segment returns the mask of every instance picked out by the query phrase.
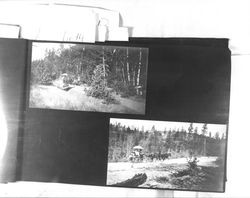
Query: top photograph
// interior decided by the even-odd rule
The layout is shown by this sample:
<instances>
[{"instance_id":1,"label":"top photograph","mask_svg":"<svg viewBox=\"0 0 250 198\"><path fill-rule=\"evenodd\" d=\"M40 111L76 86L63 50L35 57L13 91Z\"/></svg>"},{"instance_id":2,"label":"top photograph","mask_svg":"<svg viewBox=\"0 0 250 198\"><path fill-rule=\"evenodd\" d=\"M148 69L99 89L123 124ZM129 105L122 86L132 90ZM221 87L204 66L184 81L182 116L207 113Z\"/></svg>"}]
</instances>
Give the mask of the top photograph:
<instances>
[{"instance_id":1,"label":"top photograph","mask_svg":"<svg viewBox=\"0 0 250 198\"><path fill-rule=\"evenodd\" d=\"M29 103L30 108L54 109L80 111L106 112L111 113L136 114L145 114L146 92L148 57L148 48L134 47L80 44L41 42L32 42L32 54L30 78Z\"/></svg>"}]
</instances>

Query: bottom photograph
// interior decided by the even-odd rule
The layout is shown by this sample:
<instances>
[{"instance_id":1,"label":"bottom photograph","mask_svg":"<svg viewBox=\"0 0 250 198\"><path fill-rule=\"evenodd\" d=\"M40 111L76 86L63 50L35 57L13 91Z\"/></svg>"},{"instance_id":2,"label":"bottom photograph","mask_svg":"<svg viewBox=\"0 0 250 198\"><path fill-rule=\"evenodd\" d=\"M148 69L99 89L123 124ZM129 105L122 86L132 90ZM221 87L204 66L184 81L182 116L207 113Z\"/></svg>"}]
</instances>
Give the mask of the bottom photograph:
<instances>
[{"instance_id":1,"label":"bottom photograph","mask_svg":"<svg viewBox=\"0 0 250 198\"><path fill-rule=\"evenodd\" d=\"M111 186L149 188L180 190L202 191L213 192L223 192L225 187L225 165L227 132L227 125L204 123L173 122L163 121L124 119L110 118L109 131L109 144L107 176L107 180L106 185Z\"/></svg>"}]
</instances>

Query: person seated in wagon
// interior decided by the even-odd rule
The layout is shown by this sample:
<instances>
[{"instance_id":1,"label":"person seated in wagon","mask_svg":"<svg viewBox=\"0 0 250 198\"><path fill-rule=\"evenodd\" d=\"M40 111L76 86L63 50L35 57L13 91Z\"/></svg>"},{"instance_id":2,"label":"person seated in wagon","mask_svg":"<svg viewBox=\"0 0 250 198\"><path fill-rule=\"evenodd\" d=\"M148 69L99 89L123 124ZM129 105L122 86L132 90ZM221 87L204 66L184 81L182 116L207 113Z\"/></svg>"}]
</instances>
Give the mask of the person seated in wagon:
<instances>
[{"instance_id":1,"label":"person seated in wagon","mask_svg":"<svg viewBox=\"0 0 250 198\"><path fill-rule=\"evenodd\" d=\"M138 146L133 147L133 151L136 157L140 157L140 159L143 155L142 151L143 149L143 147L142 147L138 145Z\"/></svg>"}]
</instances>

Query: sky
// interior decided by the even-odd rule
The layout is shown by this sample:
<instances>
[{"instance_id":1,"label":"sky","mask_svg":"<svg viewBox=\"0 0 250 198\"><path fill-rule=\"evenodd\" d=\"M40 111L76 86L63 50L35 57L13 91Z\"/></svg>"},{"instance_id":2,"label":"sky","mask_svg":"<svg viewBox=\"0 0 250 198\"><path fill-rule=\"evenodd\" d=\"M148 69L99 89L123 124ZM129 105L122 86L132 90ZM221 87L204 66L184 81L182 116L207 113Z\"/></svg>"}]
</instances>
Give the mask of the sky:
<instances>
[{"instance_id":1,"label":"sky","mask_svg":"<svg viewBox=\"0 0 250 198\"><path fill-rule=\"evenodd\" d=\"M184 130L188 130L188 128L190 125L190 123L188 122L179 122L159 121L147 120L127 119L121 119L111 118L109 122L113 124L117 123L121 123L121 125L123 125L131 127L135 127L141 129L143 125L145 131L148 130L149 130L153 127L151 126L155 126L155 129L160 131L164 131L164 129L168 130L171 129L180 130L183 128ZM220 136L221 137L223 133L226 134L226 125L216 124L207 124L208 130L208 135L210 131L213 138L216 132L219 132ZM203 123L193 123L193 126L194 130L197 126L198 130L198 134L202 133L201 132L202 126L205 124Z\"/></svg>"},{"instance_id":2,"label":"sky","mask_svg":"<svg viewBox=\"0 0 250 198\"><path fill-rule=\"evenodd\" d=\"M63 43L59 43L41 42L33 42L32 47L32 61L42 59L46 56L45 55L46 50L52 50L52 49L56 50L60 49L60 46L63 45L63 48L67 49L68 48L77 44ZM105 47L111 47L112 50L113 46L115 48L125 48L127 47L119 46L114 46L110 45ZM139 48L137 47L129 47L130 50L139 50ZM88 44L86 45L88 46L92 46L96 47L96 45ZM145 48L141 48L145 50L147 49ZM83 47L85 46L84 44ZM103 46L98 46L101 47Z\"/></svg>"},{"instance_id":3,"label":"sky","mask_svg":"<svg viewBox=\"0 0 250 198\"><path fill-rule=\"evenodd\" d=\"M32 47L32 61L42 59L45 57L46 48L48 50L52 50L52 49L56 50L61 48L60 47L61 43L48 43L44 42L46 43L33 42ZM74 45L75 44L63 44L64 49L65 48L68 48Z\"/></svg>"}]
</instances>

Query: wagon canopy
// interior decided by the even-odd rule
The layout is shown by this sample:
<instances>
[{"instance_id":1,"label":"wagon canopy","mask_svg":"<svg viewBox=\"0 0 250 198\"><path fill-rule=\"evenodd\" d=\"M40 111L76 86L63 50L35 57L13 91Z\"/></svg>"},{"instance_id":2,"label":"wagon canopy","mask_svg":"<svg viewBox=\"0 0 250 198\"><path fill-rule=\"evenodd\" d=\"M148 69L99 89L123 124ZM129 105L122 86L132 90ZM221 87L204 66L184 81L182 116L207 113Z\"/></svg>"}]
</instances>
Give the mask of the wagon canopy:
<instances>
[{"instance_id":1,"label":"wagon canopy","mask_svg":"<svg viewBox=\"0 0 250 198\"><path fill-rule=\"evenodd\" d=\"M142 147L138 145L139 146L134 146L133 149L136 150L143 150L143 147Z\"/></svg>"}]
</instances>

